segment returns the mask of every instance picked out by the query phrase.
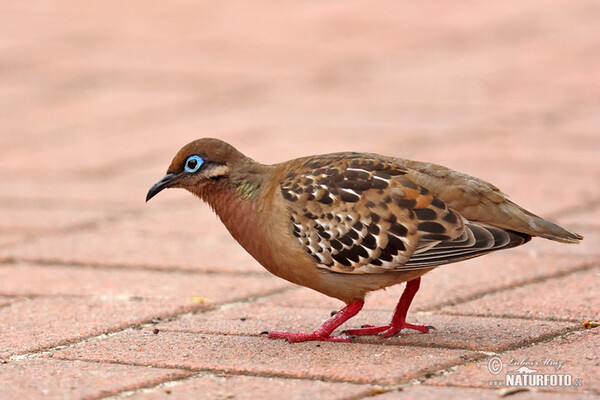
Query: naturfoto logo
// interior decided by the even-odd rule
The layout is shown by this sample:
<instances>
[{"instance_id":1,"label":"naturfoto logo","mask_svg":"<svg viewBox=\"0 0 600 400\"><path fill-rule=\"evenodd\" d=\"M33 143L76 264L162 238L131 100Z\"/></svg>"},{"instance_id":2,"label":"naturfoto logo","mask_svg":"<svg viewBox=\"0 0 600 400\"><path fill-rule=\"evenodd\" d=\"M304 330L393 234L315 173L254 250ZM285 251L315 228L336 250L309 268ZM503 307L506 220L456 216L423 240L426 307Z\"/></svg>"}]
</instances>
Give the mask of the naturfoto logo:
<instances>
[{"instance_id":1,"label":"naturfoto logo","mask_svg":"<svg viewBox=\"0 0 600 400\"><path fill-rule=\"evenodd\" d=\"M564 365L561 361L548 358L544 358L540 360L531 360L527 358L521 360L511 359L505 364L499 357L493 357L488 360L488 369L491 374L498 375L506 368L504 380L490 380L488 385L496 387L580 387L583 383L581 379L573 379L572 375L567 373L562 373L561 369Z\"/></svg>"}]
</instances>

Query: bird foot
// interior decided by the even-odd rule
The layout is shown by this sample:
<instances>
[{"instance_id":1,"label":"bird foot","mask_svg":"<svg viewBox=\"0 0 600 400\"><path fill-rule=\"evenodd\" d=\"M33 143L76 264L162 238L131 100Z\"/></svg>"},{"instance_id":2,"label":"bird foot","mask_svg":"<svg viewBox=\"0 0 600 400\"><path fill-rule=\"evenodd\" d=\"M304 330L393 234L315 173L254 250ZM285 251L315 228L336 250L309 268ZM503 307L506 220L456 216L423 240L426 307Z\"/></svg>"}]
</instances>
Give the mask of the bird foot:
<instances>
[{"instance_id":1,"label":"bird foot","mask_svg":"<svg viewBox=\"0 0 600 400\"><path fill-rule=\"evenodd\" d=\"M301 333L279 332L274 332L270 331L272 332L268 332L268 338L277 339L285 339L289 343L293 343L309 341L343 342L346 343L351 343L351 338L347 336L343 335L339 336L335 336L323 335L316 332L308 333Z\"/></svg>"},{"instance_id":2,"label":"bird foot","mask_svg":"<svg viewBox=\"0 0 600 400\"><path fill-rule=\"evenodd\" d=\"M277 338L284 339L290 343L313 341L342 342L347 343L351 342L351 338L345 335L335 336L331 336L332 332L349 319L357 314L362 308L364 304L364 300L360 299L349 303L341 310L334 315L313 332L311 333L268 332L263 333L267 333L269 338Z\"/></svg>"},{"instance_id":3,"label":"bird foot","mask_svg":"<svg viewBox=\"0 0 600 400\"><path fill-rule=\"evenodd\" d=\"M345 330L342 333L354 336L377 335L386 338L393 336L399 333L404 328L416 330L423 333L429 333L429 327L422 325L411 324L401 320L401 323L394 324L392 323L384 325L377 326L373 325L363 325L361 328Z\"/></svg>"}]
</instances>

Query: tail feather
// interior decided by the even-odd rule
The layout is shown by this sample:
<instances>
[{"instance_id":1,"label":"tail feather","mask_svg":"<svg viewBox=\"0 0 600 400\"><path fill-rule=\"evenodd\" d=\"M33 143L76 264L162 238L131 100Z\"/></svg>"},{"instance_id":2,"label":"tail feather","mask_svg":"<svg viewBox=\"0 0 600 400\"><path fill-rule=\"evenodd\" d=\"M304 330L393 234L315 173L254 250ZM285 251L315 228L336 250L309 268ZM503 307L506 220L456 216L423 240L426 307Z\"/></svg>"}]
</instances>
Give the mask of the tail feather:
<instances>
[{"instance_id":1,"label":"tail feather","mask_svg":"<svg viewBox=\"0 0 600 400\"><path fill-rule=\"evenodd\" d=\"M564 243L578 243L584 238L581 235L563 228L556 224L546 220L521 207L506 198L496 210L502 214L505 218L496 220L484 221L490 224L515 231Z\"/></svg>"},{"instance_id":2,"label":"tail feather","mask_svg":"<svg viewBox=\"0 0 600 400\"><path fill-rule=\"evenodd\" d=\"M534 230L536 236L537 236L556 241L566 243L579 243L583 238L583 236L571 231L565 229L556 224L536 216L532 216L530 224Z\"/></svg>"}]
</instances>

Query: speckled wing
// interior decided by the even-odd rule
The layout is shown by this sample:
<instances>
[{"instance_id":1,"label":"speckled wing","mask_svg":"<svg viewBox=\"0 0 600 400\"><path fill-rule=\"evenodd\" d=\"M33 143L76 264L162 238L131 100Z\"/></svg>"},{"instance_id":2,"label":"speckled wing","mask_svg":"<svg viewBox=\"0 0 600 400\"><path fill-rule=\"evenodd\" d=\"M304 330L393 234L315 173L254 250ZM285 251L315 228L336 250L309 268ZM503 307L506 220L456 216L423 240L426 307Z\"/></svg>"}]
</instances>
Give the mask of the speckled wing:
<instances>
[{"instance_id":1,"label":"speckled wing","mask_svg":"<svg viewBox=\"0 0 600 400\"><path fill-rule=\"evenodd\" d=\"M473 244L472 235L465 234L465 221L460 215L446 207L445 203L434 197L429 190L416 184L407 177L407 169L390 160L353 153L339 153L307 159L300 168L287 174L281 183L281 192L290 213L290 228L308 254L314 258L320 267L343 273L379 273L394 270L426 267L415 264L410 266L409 261L413 255L425 253L441 243L450 242L457 238L468 244ZM428 259L422 259L421 263L429 263Z\"/></svg>"}]
</instances>

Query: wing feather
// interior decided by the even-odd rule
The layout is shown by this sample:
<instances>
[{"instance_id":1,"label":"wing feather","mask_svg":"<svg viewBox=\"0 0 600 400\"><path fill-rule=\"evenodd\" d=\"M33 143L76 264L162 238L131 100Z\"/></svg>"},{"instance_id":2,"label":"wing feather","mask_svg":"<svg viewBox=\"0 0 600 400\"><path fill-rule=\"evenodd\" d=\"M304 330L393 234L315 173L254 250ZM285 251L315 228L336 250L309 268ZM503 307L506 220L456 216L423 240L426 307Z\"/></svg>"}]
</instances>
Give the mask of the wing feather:
<instances>
[{"instance_id":1,"label":"wing feather","mask_svg":"<svg viewBox=\"0 0 600 400\"><path fill-rule=\"evenodd\" d=\"M377 273L414 267L408 264L414 253L424 254L425 250L433 248L437 245L454 240L469 243L473 241L472 234L465 233L464 220L459 214L449 209L426 188L416 184L406 176L407 169L397 164L375 157L365 157L350 153L316 157L306 161L299 170L291 172L281 181L281 192L290 212L290 228L308 254L312 256L320 267L337 272L358 274Z\"/></svg>"}]
</instances>

